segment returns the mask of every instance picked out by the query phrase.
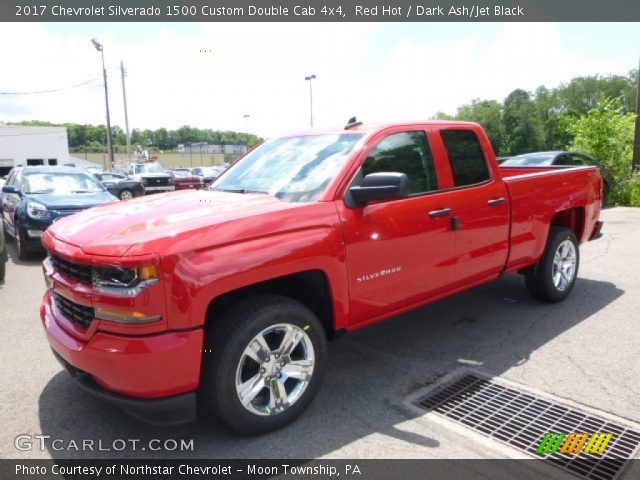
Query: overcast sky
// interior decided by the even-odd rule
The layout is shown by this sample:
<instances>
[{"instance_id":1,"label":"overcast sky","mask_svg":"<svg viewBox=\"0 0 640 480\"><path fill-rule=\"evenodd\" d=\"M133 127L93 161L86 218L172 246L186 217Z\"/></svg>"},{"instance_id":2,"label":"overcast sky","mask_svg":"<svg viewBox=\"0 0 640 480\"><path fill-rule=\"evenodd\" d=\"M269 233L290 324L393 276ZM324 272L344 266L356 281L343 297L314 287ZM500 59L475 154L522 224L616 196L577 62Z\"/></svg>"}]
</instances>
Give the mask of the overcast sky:
<instances>
[{"instance_id":1,"label":"overcast sky","mask_svg":"<svg viewBox=\"0 0 640 480\"><path fill-rule=\"evenodd\" d=\"M17 24L3 23L0 29L0 92L22 92L61 88L100 78L85 86L48 94L0 95L0 121L45 120L55 122L106 123L100 57L89 40L96 36L104 46L108 75L112 125L125 126L119 64L121 59L126 64L130 128L176 128L186 124L200 128L245 131L268 137L309 126L309 84L303 77L314 73L318 77L313 82L314 119L316 126L343 125L353 114L364 122L429 118L439 111L455 113L456 107L475 98L502 100L515 88L534 89L541 84L552 88L578 75L625 74L639 65L639 23L505 23L407 23L403 24L325 23L206 23L144 24L122 23L65 23Z\"/></svg>"}]
</instances>

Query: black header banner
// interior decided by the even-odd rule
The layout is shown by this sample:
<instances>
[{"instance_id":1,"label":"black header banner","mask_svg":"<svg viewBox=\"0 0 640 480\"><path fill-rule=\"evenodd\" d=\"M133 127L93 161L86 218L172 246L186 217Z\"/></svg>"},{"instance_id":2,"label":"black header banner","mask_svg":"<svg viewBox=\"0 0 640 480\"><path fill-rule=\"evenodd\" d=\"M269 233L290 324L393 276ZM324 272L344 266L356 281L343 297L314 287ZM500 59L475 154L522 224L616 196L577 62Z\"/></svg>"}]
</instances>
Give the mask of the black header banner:
<instances>
[{"instance_id":1,"label":"black header banner","mask_svg":"<svg viewBox=\"0 0 640 480\"><path fill-rule=\"evenodd\" d=\"M0 22L34 21L39 22L282 22L519 22L545 22L549 21L572 22L640 22L640 1L630 0L378 0L228 0L221 1L190 0L0 0Z\"/></svg>"}]
</instances>

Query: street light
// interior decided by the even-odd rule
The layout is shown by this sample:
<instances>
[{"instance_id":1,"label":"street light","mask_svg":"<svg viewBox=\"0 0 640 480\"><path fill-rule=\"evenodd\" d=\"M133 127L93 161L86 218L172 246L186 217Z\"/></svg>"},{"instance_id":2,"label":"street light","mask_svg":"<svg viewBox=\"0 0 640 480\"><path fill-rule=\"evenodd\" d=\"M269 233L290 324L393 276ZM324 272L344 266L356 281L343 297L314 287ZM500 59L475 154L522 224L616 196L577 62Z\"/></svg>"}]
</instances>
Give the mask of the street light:
<instances>
[{"instance_id":1,"label":"street light","mask_svg":"<svg viewBox=\"0 0 640 480\"><path fill-rule=\"evenodd\" d=\"M305 77L305 81L309 81L310 97L310 124L313 128L313 109L312 88L312 80L316 78L315 74Z\"/></svg>"},{"instance_id":2,"label":"street light","mask_svg":"<svg viewBox=\"0 0 640 480\"><path fill-rule=\"evenodd\" d=\"M243 117L245 121L245 133L249 134L248 129L248 119L252 116L249 114L244 114Z\"/></svg>"},{"instance_id":3,"label":"street light","mask_svg":"<svg viewBox=\"0 0 640 480\"><path fill-rule=\"evenodd\" d=\"M92 42L97 51L101 52L103 71L105 94L106 111L107 131L107 140L110 163L112 169L114 164L114 155L113 142L110 121L109 105L108 96L107 76L104 59L103 47L97 39L93 37ZM105 161L105 170L107 170Z\"/></svg>"}]
</instances>

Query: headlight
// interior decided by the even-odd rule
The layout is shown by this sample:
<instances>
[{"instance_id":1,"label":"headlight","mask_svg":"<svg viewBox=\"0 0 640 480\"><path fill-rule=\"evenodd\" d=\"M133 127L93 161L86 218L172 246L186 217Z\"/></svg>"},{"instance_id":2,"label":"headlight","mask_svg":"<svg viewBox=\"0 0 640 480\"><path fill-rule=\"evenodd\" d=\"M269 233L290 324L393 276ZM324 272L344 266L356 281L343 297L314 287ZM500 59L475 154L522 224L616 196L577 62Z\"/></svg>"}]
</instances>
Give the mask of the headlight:
<instances>
[{"instance_id":1,"label":"headlight","mask_svg":"<svg viewBox=\"0 0 640 480\"><path fill-rule=\"evenodd\" d=\"M174 179L173 177L169 177L168 182L169 184L173 184L174 183Z\"/></svg>"},{"instance_id":2,"label":"headlight","mask_svg":"<svg viewBox=\"0 0 640 480\"><path fill-rule=\"evenodd\" d=\"M46 219L50 218L50 213L47 209L47 207L39 203L35 202L29 202L27 205L27 212L28 216L34 219Z\"/></svg>"},{"instance_id":3,"label":"headlight","mask_svg":"<svg viewBox=\"0 0 640 480\"><path fill-rule=\"evenodd\" d=\"M93 269L93 284L98 292L120 296L136 296L147 286L158 282L158 274L157 269L154 265L135 268L105 267L98 267Z\"/></svg>"}]
</instances>

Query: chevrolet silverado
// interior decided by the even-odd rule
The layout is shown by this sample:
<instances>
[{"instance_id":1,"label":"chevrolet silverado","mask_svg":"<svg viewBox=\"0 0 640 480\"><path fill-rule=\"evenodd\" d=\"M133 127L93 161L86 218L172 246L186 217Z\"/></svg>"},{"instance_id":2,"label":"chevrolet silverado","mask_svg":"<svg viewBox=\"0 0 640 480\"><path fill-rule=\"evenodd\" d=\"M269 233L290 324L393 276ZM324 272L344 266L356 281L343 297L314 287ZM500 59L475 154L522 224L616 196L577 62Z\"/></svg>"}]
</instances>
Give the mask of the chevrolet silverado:
<instances>
[{"instance_id":1,"label":"chevrolet silverado","mask_svg":"<svg viewBox=\"0 0 640 480\"><path fill-rule=\"evenodd\" d=\"M267 141L241 159L206 190L167 193L100 207L60 220L47 229L42 240L49 254L43 264L47 288L39 314L54 354L81 386L148 422L173 424L194 420L197 409L212 412L231 428L249 434L263 433L286 425L303 412L320 388L326 360L326 340L515 272L521 273L531 294L544 302L562 301L574 287L579 265L579 243L599 237L603 181L597 167L499 167L485 132L477 123L441 121L364 125L354 119L345 128L308 131Z\"/></svg>"}]
</instances>

